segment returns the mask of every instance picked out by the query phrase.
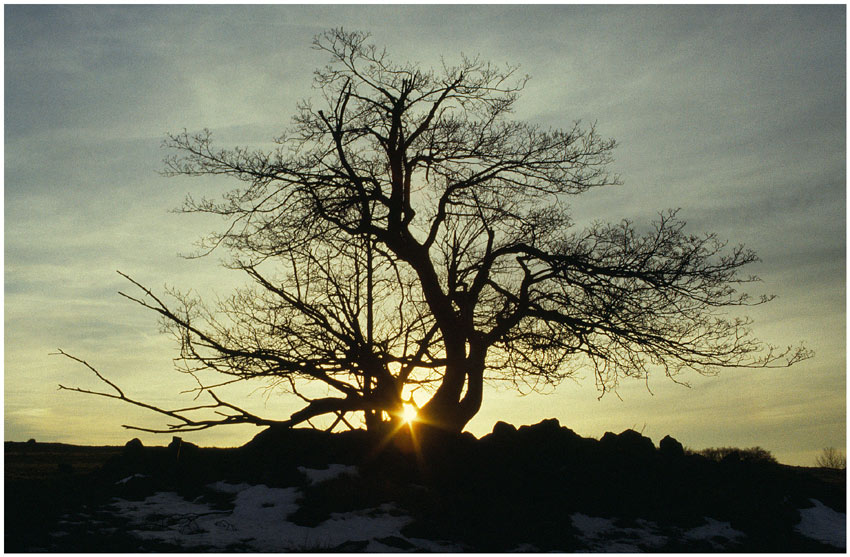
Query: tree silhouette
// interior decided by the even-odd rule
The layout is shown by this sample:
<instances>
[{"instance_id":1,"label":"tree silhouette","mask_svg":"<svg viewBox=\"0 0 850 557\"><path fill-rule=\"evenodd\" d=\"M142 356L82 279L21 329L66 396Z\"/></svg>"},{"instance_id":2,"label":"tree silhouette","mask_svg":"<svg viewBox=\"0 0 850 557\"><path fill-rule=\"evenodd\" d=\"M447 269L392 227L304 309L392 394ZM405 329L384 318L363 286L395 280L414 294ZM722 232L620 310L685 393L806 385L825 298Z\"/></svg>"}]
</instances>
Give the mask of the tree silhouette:
<instances>
[{"instance_id":1,"label":"tree silhouette","mask_svg":"<svg viewBox=\"0 0 850 557\"><path fill-rule=\"evenodd\" d=\"M544 129L509 118L526 78L477 59L463 58L458 65L431 70L393 62L363 34L338 29L317 36L313 47L330 55L330 63L314 73L321 109L308 102L299 104L292 128L273 151L214 148L210 132L170 134L164 143L174 153L166 159L166 175L229 176L244 184L218 200L188 198L183 210L224 216L229 226L203 240L205 253L222 248L232 255L228 266L249 275L253 284L212 307L191 296L175 294L172 306L137 282L142 294L128 297L159 314L180 343L180 369L194 375L207 370L223 375L221 382L198 384L214 398L212 405L169 411L132 400L98 373L116 392L81 391L122 399L179 419L169 430L191 430L227 423L296 425L325 414L352 428L351 414L359 414L369 430L394 424L414 390L428 398L419 410L419 422L458 432L480 409L485 380L505 381L517 388L551 387L588 365L602 393L616 388L621 377L644 377L655 369L676 380L683 368L706 374L725 367L790 365L810 355L804 348L775 349L751 337L748 319L726 317L725 309L768 302L770 296L752 300L736 288L757 278L739 276L740 268L756 260L754 252L722 243L713 235L689 235L674 211L663 212L647 233L640 234L629 221L575 230L567 208L569 197L619 181L606 170L615 143L576 123L567 130ZM265 420L217 398L212 389L225 383L256 379L302 398L305 406L285 420ZM209 420L191 419L192 411L211 408L222 413ZM316 382L327 386L327 395L312 396L304 388Z\"/></svg>"},{"instance_id":2,"label":"tree silhouette","mask_svg":"<svg viewBox=\"0 0 850 557\"><path fill-rule=\"evenodd\" d=\"M820 467L837 469L841 470L846 469L846 457L844 454L833 447L826 447L816 459L816 465Z\"/></svg>"}]
</instances>

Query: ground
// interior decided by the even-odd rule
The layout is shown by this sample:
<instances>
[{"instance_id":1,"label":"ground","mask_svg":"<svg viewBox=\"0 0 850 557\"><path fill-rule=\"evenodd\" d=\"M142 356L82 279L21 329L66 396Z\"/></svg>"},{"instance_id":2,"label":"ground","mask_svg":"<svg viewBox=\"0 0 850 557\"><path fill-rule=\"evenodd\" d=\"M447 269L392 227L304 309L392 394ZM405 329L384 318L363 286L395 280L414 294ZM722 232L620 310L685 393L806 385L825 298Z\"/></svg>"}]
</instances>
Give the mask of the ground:
<instances>
[{"instance_id":1,"label":"ground","mask_svg":"<svg viewBox=\"0 0 850 557\"><path fill-rule=\"evenodd\" d=\"M143 447L137 442L124 447L81 447L41 443L5 443L6 479L5 550L11 552L170 552L229 551L262 552L318 551L369 552L590 551L594 552L845 551L845 474L839 471L745 462L709 462L691 455L665 453L634 432L610 436L602 441L583 439L550 421L518 430L506 425L479 441L467 436L441 441L439 447L410 453L385 445L380 450L363 435L325 436L316 432L272 432L239 449L203 449L177 440L168 447Z\"/></svg>"}]
</instances>

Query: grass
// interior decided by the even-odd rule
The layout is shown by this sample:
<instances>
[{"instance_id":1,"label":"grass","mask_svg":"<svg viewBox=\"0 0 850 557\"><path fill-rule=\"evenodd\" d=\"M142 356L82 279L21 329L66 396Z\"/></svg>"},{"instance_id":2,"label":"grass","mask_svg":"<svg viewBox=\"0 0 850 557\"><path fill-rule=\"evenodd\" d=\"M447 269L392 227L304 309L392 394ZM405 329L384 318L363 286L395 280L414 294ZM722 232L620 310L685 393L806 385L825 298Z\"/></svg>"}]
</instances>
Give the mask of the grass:
<instances>
[{"instance_id":1,"label":"grass","mask_svg":"<svg viewBox=\"0 0 850 557\"><path fill-rule=\"evenodd\" d=\"M32 480L47 479L59 476L89 474L102 468L106 462L122 453L123 447L111 446L77 446L58 443L6 442L4 458L6 480Z\"/></svg>"}]
</instances>

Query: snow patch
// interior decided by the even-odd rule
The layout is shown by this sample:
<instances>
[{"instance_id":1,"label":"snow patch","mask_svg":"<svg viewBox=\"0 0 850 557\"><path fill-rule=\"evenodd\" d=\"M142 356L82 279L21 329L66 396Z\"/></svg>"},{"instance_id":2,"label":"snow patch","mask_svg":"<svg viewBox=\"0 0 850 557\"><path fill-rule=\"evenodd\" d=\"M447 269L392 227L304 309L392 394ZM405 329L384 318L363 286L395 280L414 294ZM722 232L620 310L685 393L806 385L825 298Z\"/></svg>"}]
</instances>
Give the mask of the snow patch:
<instances>
[{"instance_id":1,"label":"snow patch","mask_svg":"<svg viewBox=\"0 0 850 557\"><path fill-rule=\"evenodd\" d=\"M171 492L157 492L141 501L129 501L118 498L113 499L111 506L114 511L120 514L134 523L142 523L152 517L159 517L167 515L193 515L211 512L206 505L187 501L175 493Z\"/></svg>"},{"instance_id":2,"label":"snow patch","mask_svg":"<svg viewBox=\"0 0 850 557\"><path fill-rule=\"evenodd\" d=\"M460 547L440 542L407 538L400 534L401 528L411 521L411 517L398 515L390 506L344 513L332 513L330 518L314 527L299 526L287 520L298 508L297 500L300 495L299 488L270 488L264 485L232 484L218 482L207 487L217 491L235 495L232 510L214 510L200 499L190 502L171 492L157 493L137 503L114 498L111 507L114 513L130 521L129 533L141 539L163 542L187 549L239 550L256 552L321 551L336 548L344 544L358 546L358 551L381 552L400 552L391 542L410 544L413 551L462 551ZM350 467L336 468L331 472L350 473Z\"/></svg>"},{"instance_id":3,"label":"snow patch","mask_svg":"<svg viewBox=\"0 0 850 557\"><path fill-rule=\"evenodd\" d=\"M731 523L718 521L705 516L706 524L686 531L682 534L685 539L694 540L706 541L712 545L715 549L725 549L729 542L739 542L745 537L744 533L731 527Z\"/></svg>"},{"instance_id":4,"label":"snow patch","mask_svg":"<svg viewBox=\"0 0 850 557\"><path fill-rule=\"evenodd\" d=\"M589 551L600 552L633 553L643 551L655 551L665 546L671 541L698 541L707 542L716 549L723 550L741 541L745 534L732 528L730 524L705 517L706 524L689 530L672 527L661 527L653 522L641 519L635 520L636 527L627 527L617 526L615 518L592 517L581 513L575 513L570 516L573 526L580 532L579 536L585 543Z\"/></svg>"},{"instance_id":5,"label":"snow patch","mask_svg":"<svg viewBox=\"0 0 850 557\"><path fill-rule=\"evenodd\" d=\"M622 527L616 526L613 518L592 517L581 513L575 513L570 516L573 526L580 531L580 536L586 544L589 551L598 552L631 553L656 549L662 547L668 542L669 538L658 533L658 527L654 523L643 520L636 520L638 528Z\"/></svg>"},{"instance_id":6,"label":"snow patch","mask_svg":"<svg viewBox=\"0 0 850 557\"><path fill-rule=\"evenodd\" d=\"M219 481L212 484L208 485L208 487L216 491L223 493L232 494L236 494L250 487L250 484L245 483L241 483L235 484L223 481Z\"/></svg>"},{"instance_id":7,"label":"snow patch","mask_svg":"<svg viewBox=\"0 0 850 557\"><path fill-rule=\"evenodd\" d=\"M115 482L115 485L124 485L131 481L135 479L142 479L150 477L143 474L135 474L124 478Z\"/></svg>"},{"instance_id":8,"label":"snow patch","mask_svg":"<svg viewBox=\"0 0 850 557\"><path fill-rule=\"evenodd\" d=\"M312 484L316 484L344 475L357 475L357 469L355 466L351 466L339 464L330 464L327 469L313 469L301 466L297 467L299 471L308 477Z\"/></svg>"},{"instance_id":9,"label":"snow patch","mask_svg":"<svg viewBox=\"0 0 850 557\"><path fill-rule=\"evenodd\" d=\"M798 510L801 517L800 523L794 527L798 532L807 537L842 549L846 548L846 513L840 513L828 507L816 499L809 499L815 507Z\"/></svg>"}]
</instances>

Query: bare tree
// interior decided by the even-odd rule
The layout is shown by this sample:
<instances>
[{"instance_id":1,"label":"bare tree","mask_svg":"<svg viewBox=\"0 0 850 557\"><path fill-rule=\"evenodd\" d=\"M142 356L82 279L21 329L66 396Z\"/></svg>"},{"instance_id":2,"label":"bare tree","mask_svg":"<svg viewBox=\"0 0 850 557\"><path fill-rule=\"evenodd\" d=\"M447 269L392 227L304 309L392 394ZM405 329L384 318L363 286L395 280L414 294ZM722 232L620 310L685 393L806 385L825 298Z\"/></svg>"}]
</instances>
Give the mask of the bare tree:
<instances>
[{"instance_id":1,"label":"bare tree","mask_svg":"<svg viewBox=\"0 0 850 557\"><path fill-rule=\"evenodd\" d=\"M621 377L644 378L654 369L676 380L686 367L704 375L726 367L787 366L810 356L803 347L778 350L751 337L747 319L726 317L729 307L766 303L770 296L752 300L736 289L758 279L738 273L757 256L742 247L729 247L712 235L689 235L674 211L664 212L645 234L626 221L575 230L566 205L572 195L619 182L606 171L615 143L577 122L567 130L543 129L509 118L525 80L513 67L499 68L476 58L430 70L393 62L364 35L339 29L317 36L313 46L331 57L328 65L314 72L321 100L299 104L292 128L273 151L213 148L210 131L167 136L166 174L196 176L227 175L244 184L219 200L187 198L184 211L222 215L230 225L205 239L203 250L226 249L233 255L229 266L249 275L254 284L211 309L200 300L177 294L173 308L140 284L141 295L128 297L158 313L180 342L182 370L194 374L209 370L224 375L223 382L259 379L304 399L304 408L278 424L294 425L326 413L353 428L346 416L359 412L370 429L393 421L415 388L429 396L418 412L421 423L460 432L481 407L484 380L505 381L520 389L556 385L585 365L593 370L601 394L616 388ZM270 423L219 400L211 390L222 382L198 386L213 396L222 423ZM181 420L172 429L208 428L216 420L197 422L186 412L156 410ZM309 397L302 386L318 381L335 394ZM95 393L127 400L122 393Z\"/></svg>"},{"instance_id":2,"label":"bare tree","mask_svg":"<svg viewBox=\"0 0 850 557\"><path fill-rule=\"evenodd\" d=\"M844 454L833 447L828 447L823 449L822 453L816 458L816 464L818 467L838 469L841 470L846 469L846 458Z\"/></svg>"}]
</instances>

